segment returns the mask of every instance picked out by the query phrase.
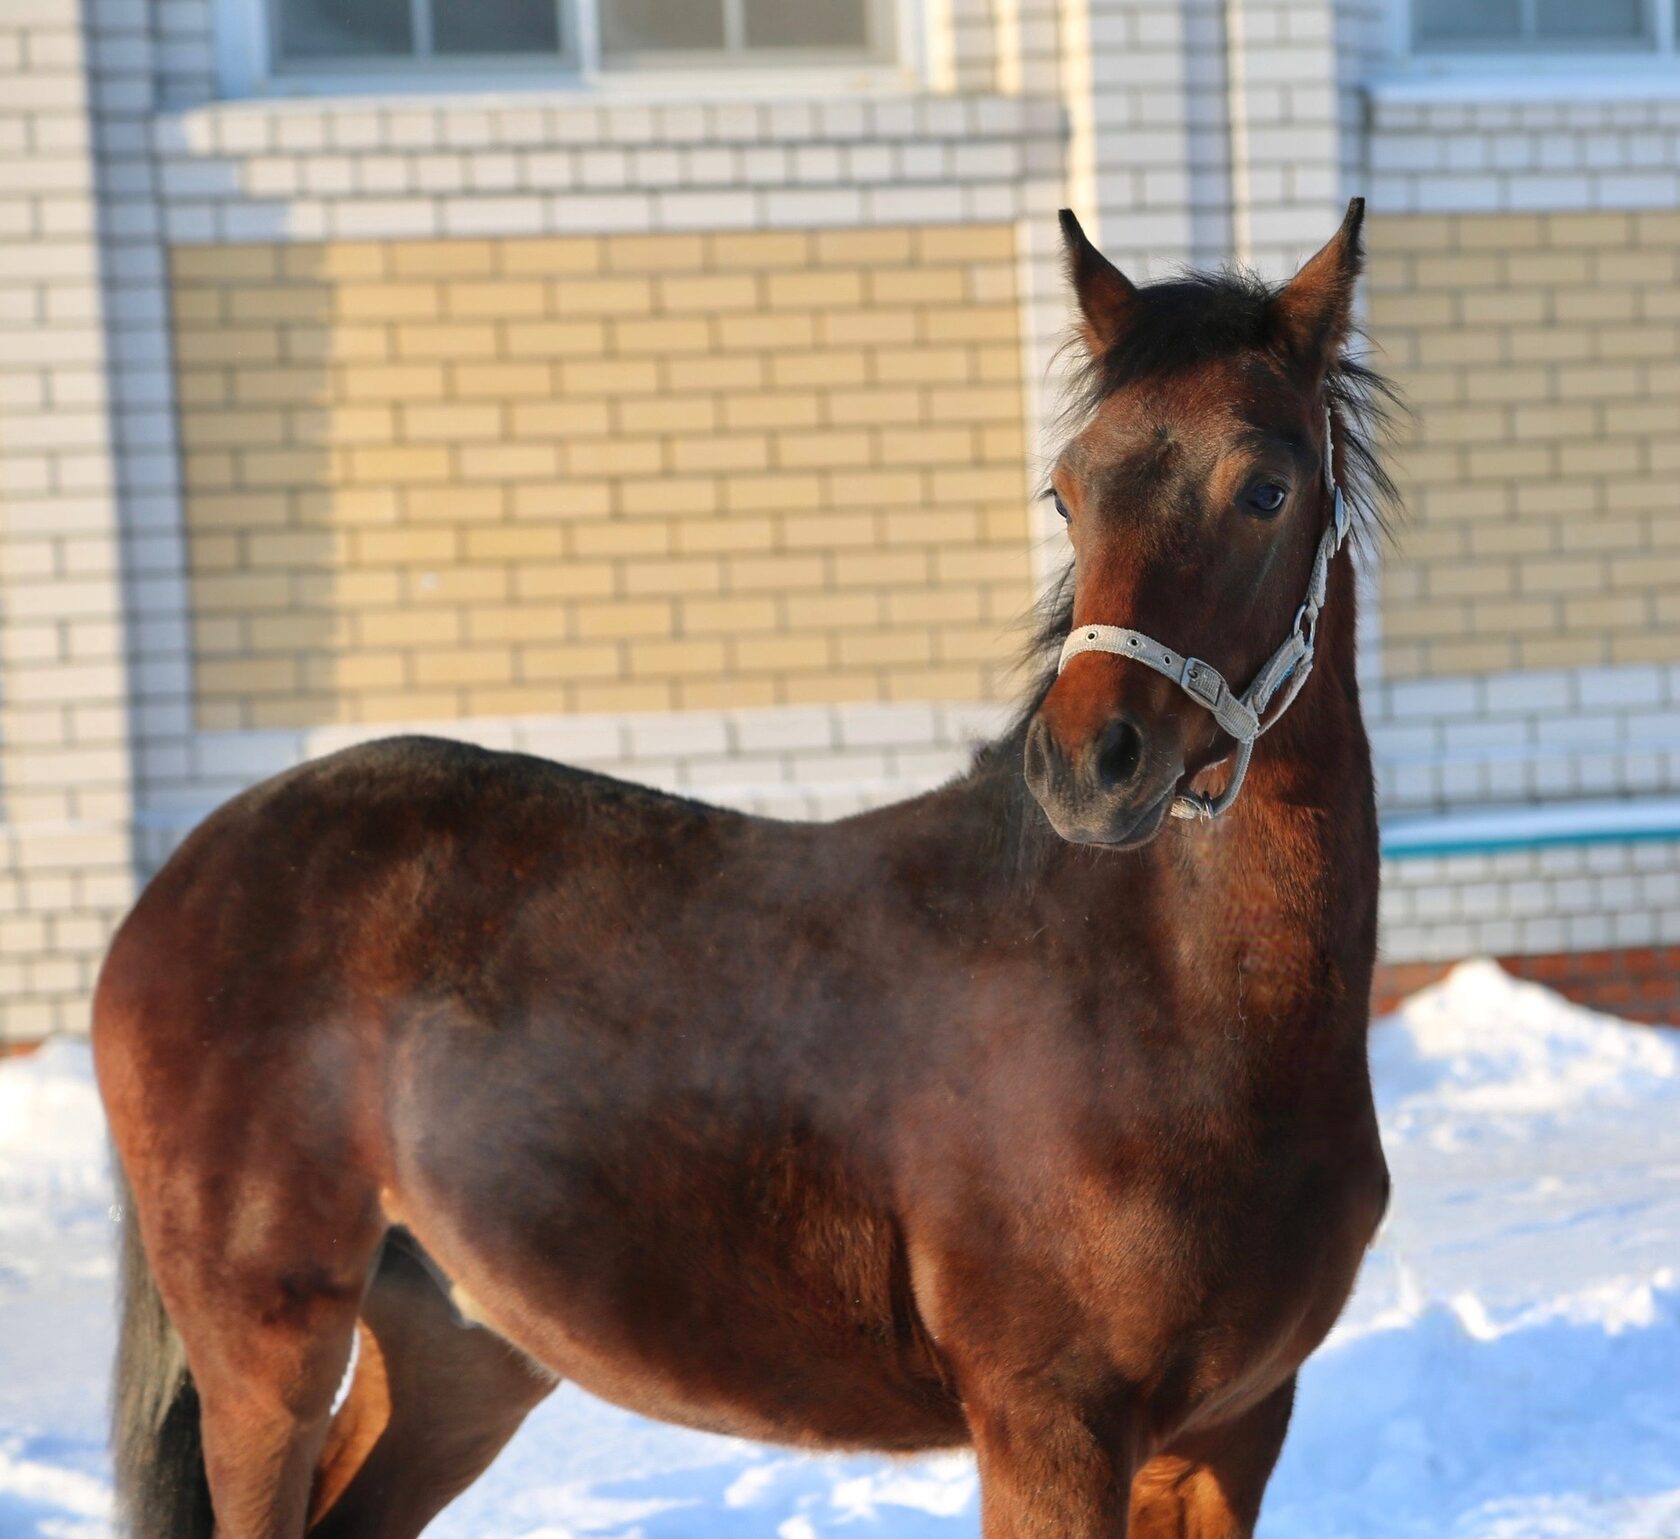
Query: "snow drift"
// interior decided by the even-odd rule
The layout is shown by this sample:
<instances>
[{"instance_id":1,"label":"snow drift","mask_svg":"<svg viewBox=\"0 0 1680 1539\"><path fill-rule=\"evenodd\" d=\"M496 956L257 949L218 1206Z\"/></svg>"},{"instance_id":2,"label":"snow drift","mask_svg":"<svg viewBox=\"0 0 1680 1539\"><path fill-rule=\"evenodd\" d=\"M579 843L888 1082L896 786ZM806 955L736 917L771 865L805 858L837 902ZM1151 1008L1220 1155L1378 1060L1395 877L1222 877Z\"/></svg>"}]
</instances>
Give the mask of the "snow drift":
<instances>
[{"instance_id":1,"label":"snow drift","mask_svg":"<svg viewBox=\"0 0 1680 1539\"><path fill-rule=\"evenodd\" d=\"M1484 962L1467 963L1373 1028L1372 1065L1396 1195L1346 1316L1303 1374L1295 1423L1260 1525L1266 1539L1657 1539L1680 1531L1680 1038L1583 1011ZM113 1336L112 1267L103 1127L84 1046L62 1043L0 1066L0 1539L109 1539L111 1500L103 1445L105 1377ZM538 1410L489 1474L433 1526L438 1539L825 1539L832 1535L959 1539L977 1531L977 1484L970 1459L952 1454L904 1464L872 1459L810 1458L652 1424L564 1389Z\"/></svg>"}]
</instances>

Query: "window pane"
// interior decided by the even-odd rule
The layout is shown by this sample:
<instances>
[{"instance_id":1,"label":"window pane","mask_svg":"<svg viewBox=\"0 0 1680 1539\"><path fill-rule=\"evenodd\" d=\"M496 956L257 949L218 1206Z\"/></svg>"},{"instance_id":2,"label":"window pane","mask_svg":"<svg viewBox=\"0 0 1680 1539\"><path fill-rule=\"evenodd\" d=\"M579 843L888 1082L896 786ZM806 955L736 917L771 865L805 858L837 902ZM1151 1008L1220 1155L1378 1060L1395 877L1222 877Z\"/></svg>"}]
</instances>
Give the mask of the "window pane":
<instances>
[{"instance_id":1,"label":"window pane","mask_svg":"<svg viewBox=\"0 0 1680 1539\"><path fill-rule=\"evenodd\" d=\"M1522 35L1521 0L1414 0L1416 40L1419 44L1480 43L1520 39Z\"/></svg>"},{"instance_id":2,"label":"window pane","mask_svg":"<svg viewBox=\"0 0 1680 1539\"><path fill-rule=\"evenodd\" d=\"M725 47L723 0L602 0L602 38L604 51L609 54L673 50L715 50Z\"/></svg>"},{"instance_id":3,"label":"window pane","mask_svg":"<svg viewBox=\"0 0 1680 1539\"><path fill-rule=\"evenodd\" d=\"M1538 33L1542 40L1598 40L1610 42L1642 42L1646 38L1642 0L1539 0L1537 14Z\"/></svg>"},{"instance_id":4,"label":"window pane","mask_svg":"<svg viewBox=\"0 0 1680 1539\"><path fill-rule=\"evenodd\" d=\"M433 47L439 55L534 53L558 53L560 46L557 0L432 0Z\"/></svg>"},{"instance_id":5,"label":"window pane","mask_svg":"<svg viewBox=\"0 0 1680 1539\"><path fill-rule=\"evenodd\" d=\"M405 55L412 52L409 0L279 0L279 52L284 59L360 58L385 55Z\"/></svg>"},{"instance_id":6,"label":"window pane","mask_svg":"<svg viewBox=\"0 0 1680 1539\"><path fill-rule=\"evenodd\" d=\"M868 0L744 0L745 41L748 47L829 49L863 49L869 44Z\"/></svg>"}]
</instances>

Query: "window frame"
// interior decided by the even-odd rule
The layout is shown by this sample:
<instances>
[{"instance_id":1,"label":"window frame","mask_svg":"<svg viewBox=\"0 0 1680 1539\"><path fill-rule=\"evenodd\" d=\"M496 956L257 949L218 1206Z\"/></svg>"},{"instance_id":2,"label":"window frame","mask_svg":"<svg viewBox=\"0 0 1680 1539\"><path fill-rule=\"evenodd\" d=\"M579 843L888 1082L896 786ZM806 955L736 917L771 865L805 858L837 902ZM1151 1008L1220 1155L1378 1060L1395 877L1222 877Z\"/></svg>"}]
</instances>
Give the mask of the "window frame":
<instances>
[{"instance_id":1,"label":"window frame","mask_svg":"<svg viewBox=\"0 0 1680 1539\"><path fill-rule=\"evenodd\" d=\"M860 51L774 49L648 52L608 59L602 43L598 0L558 0L562 45L559 53L321 59L284 63L279 59L277 0L215 0L215 45L217 69L223 95L232 98L288 98L356 94L408 95L514 89L652 96L750 93L755 80L775 84L773 94L833 94L861 89L902 89L919 81L926 58L919 29L921 0L868 0L870 44ZM742 0L725 0L727 16Z\"/></svg>"},{"instance_id":2,"label":"window frame","mask_svg":"<svg viewBox=\"0 0 1680 1539\"><path fill-rule=\"evenodd\" d=\"M1643 42L1572 40L1558 44L1526 39L1483 43L1456 41L1419 45L1414 17L1416 0L1391 0L1389 52L1415 73L1509 75L1578 76L1603 74L1606 67L1648 69L1654 74L1668 75L1680 61L1680 43L1675 30L1680 18L1680 0L1642 0L1646 23ZM1536 0L1520 0L1526 14L1532 10Z\"/></svg>"}]
</instances>

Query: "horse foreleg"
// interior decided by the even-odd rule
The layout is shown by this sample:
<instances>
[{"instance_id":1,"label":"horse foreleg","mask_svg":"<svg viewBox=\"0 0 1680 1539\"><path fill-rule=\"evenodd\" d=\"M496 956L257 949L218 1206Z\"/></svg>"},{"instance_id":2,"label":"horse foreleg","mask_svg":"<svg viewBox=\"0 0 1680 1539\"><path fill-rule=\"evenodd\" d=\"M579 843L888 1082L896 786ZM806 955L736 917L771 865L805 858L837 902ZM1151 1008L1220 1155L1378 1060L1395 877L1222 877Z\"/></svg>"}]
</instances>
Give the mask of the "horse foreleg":
<instances>
[{"instance_id":1,"label":"horse foreleg","mask_svg":"<svg viewBox=\"0 0 1680 1539\"><path fill-rule=\"evenodd\" d=\"M977 1401L964 1391L980 1471L982 1539L1125 1539L1131 1462L1121 1419L1091 1411L1034 1388L1017 1387Z\"/></svg>"},{"instance_id":2,"label":"horse foreleg","mask_svg":"<svg viewBox=\"0 0 1680 1539\"><path fill-rule=\"evenodd\" d=\"M193 1373L199 1389L205 1469L216 1519L215 1539L302 1539L311 1475L327 1426L334 1384L348 1359L352 1314L348 1311L341 1324L306 1342L262 1333L240 1357L243 1367L226 1372L204 1368L202 1351Z\"/></svg>"},{"instance_id":3,"label":"horse foreleg","mask_svg":"<svg viewBox=\"0 0 1680 1539\"><path fill-rule=\"evenodd\" d=\"M168 1256L157 1271L178 1327L198 1397L203 1460L214 1514L216 1539L302 1539L312 1473L327 1428L334 1391L349 1359L353 1327L366 1272L335 1277L318 1267L287 1268L264 1258L232 1258L199 1245Z\"/></svg>"},{"instance_id":4,"label":"horse foreleg","mask_svg":"<svg viewBox=\"0 0 1680 1539\"><path fill-rule=\"evenodd\" d=\"M1131 1507L1131 1539L1248 1539L1253 1534L1265 1488L1282 1447L1293 1402L1294 1378L1238 1420L1189 1439L1145 1463L1134 1478Z\"/></svg>"},{"instance_id":5,"label":"horse foreleg","mask_svg":"<svg viewBox=\"0 0 1680 1539\"><path fill-rule=\"evenodd\" d=\"M217 1172L210 1158L161 1160L142 1147L128 1169L150 1268L182 1346L198 1404L198 1433L217 1539L303 1539L313 1470L329 1423L333 1397L350 1355L354 1325L384 1227L374 1203L340 1172L312 1169L303 1161L249 1159L232 1172Z\"/></svg>"},{"instance_id":6,"label":"horse foreleg","mask_svg":"<svg viewBox=\"0 0 1680 1539\"><path fill-rule=\"evenodd\" d=\"M403 1248L390 1245L361 1310L359 1353L351 1388L333 1424L316 1475L309 1539L414 1539L441 1509L485 1470L528 1414L554 1387L556 1381L491 1332L460 1323L430 1273Z\"/></svg>"}]
</instances>

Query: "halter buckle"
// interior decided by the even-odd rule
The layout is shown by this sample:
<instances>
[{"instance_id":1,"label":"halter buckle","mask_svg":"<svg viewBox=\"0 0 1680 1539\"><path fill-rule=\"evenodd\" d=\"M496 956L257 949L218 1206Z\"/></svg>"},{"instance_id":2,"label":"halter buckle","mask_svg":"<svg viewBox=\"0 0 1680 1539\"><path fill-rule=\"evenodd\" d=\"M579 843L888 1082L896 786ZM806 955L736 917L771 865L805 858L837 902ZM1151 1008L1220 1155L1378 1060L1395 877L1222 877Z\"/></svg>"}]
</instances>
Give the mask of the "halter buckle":
<instances>
[{"instance_id":1,"label":"halter buckle","mask_svg":"<svg viewBox=\"0 0 1680 1539\"><path fill-rule=\"evenodd\" d=\"M1215 715L1227 689L1223 676L1208 664L1195 657L1186 657L1180 673L1179 682L1184 691Z\"/></svg>"}]
</instances>

